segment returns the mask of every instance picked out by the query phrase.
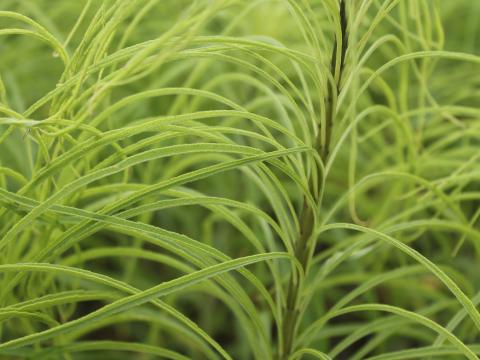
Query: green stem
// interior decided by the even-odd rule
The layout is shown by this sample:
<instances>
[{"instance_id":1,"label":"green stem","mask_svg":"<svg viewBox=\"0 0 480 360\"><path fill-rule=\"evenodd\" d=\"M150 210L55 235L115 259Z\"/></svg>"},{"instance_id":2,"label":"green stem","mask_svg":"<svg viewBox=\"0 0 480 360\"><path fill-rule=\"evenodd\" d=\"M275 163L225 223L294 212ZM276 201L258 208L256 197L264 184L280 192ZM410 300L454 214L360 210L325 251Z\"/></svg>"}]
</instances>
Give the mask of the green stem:
<instances>
[{"instance_id":1,"label":"green stem","mask_svg":"<svg viewBox=\"0 0 480 360\"><path fill-rule=\"evenodd\" d=\"M337 39L335 36L331 60L331 71L336 83L328 85L327 100L325 139L325 143L321 145L320 134L319 130L316 142L316 148L325 163L328 157L332 131L335 118L335 113L336 99L340 91L340 86L348 43L347 36L347 18L344 0L341 0L339 10L341 30L340 40L341 44L341 54L339 67L337 64ZM282 327L283 341L283 347L279 355L279 360L287 360L293 352L294 341L299 320L299 305L301 294L302 283L298 273L294 272L290 278L288 288L286 304L284 311ZM300 233L295 248L295 256L301 265L304 271L306 271L310 257L310 251L312 243L310 241L314 231L315 217L320 208L320 201L318 198L314 207L308 205L304 198L302 211L300 215ZM311 188L312 194L316 193Z\"/></svg>"},{"instance_id":2,"label":"green stem","mask_svg":"<svg viewBox=\"0 0 480 360\"><path fill-rule=\"evenodd\" d=\"M292 352L299 312L298 306L302 284L298 273L294 273L290 278L284 315L283 320L282 328L284 339L284 344L283 351L280 355L279 359L286 360ZM304 205L301 216L301 232L295 250L295 255L304 270L307 268L309 257L308 244L314 228L314 211L304 200Z\"/></svg>"},{"instance_id":3,"label":"green stem","mask_svg":"<svg viewBox=\"0 0 480 360\"><path fill-rule=\"evenodd\" d=\"M341 48L339 65L337 68L337 48L338 40L335 36L331 60L331 71L334 80L334 84L329 82L326 101L327 101L326 108L326 118L325 141L321 150L321 157L325 162L328 157L330 149L331 137L336 111L335 109L337 96L340 92L340 85L344 68L345 58L348 45L347 22L347 18L345 5L345 1L341 0L339 12L341 32L340 37Z\"/></svg>"}]
</instances>

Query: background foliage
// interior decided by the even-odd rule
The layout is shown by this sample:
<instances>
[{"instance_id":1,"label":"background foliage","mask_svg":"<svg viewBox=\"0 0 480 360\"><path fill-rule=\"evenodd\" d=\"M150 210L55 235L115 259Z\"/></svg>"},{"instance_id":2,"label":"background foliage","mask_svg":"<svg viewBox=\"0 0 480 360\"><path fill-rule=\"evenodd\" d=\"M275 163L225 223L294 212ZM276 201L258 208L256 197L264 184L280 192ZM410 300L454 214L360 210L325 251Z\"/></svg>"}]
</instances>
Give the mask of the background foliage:
<instances>
[{"instance_id":1,"label":"background foliage","mask_svg":"<svg viewBox=\"0 0 480 360\"><path fill-rule=\"evenodd\" d=\"M474 0L258 0L78 0L0 0L0 358L5 359L148 359L152 358L191 359L476 359L479 353L480 155L480 1Z\"/></svg>"}]
</instances>

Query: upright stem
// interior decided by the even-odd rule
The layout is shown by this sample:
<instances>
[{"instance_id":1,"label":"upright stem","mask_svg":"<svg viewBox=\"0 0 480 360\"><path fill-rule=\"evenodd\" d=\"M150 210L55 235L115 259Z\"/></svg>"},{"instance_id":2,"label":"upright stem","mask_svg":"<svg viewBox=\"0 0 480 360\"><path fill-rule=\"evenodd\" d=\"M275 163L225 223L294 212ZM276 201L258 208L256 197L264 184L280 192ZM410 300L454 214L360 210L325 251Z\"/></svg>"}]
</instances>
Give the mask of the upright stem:
<instances>
[{"instance_id":1,"label":"upright stem","mask_svg":"<svg viewBox=\"0 0 480 360\"><path fill-rule=\"evenodd\" d=\"M333 76L334 82L333 84L329 82L327 95L326 114L325 145L324 143L320 154L323 160L325 161L329 155L332 131L335 114L336 101L337 97L340 92L340 84L343 72L345 60L345 57L348 45L347 24L347 19L345 1L341 0L340 5L339 14L341 31L340 38L341 48L339 65L337 68L337 52L338 40L335 35L333 49L331 59L331 72Z\"/></svg>"},{"instance_id":2,"label":"upright stem","mask_svg":"<svg viewBox=\"0 0 480 360\"><path fill-rule=\"evenodd\" d=\"M294 337L299 315L298 304L301 287L301 282L297 272L290 277L283 321L284 346L283 351L279 359L286 360L292 352ZM314 226L314 210L304 201L301 217L301 230L299 236L299 240L296 245L295 250L295 256L305 270L306 269L309 255L308 241L313 231Z\"/></svg>"},{"instance_id":3,"label":"upright stem","mask_svg":"<svg viewBox=\"0 0 480 360\"><path fill-rule=\"evenodd\" d=\"M316 140L316 148L325 163L328 157L335 114L336 98L340 91L340 83L344 66L345 56L348 44L347 41L347 18L344 0L340 0L339 14L341 29L341 55L339 67L337 64L337 37L335 37L331 60L331 71L335 81L333 85L329 82L326 101L326 116L325 143L321 144L320 130ZM284 309L282 329L283 337L283 348L278 358L281 360L287 360L292 353L296 330L299 319L299 304L302 284L298 273L294 272L290 278L289 282L285 309ZM310 241L314 231L315 217L320 208L320 200L316 199L316 206L311 207L304 198L302 210L300 216L300 232L295 247L295 256L304 270L306 270L310 259L310 252L312 243Z\"/></svg>"}]
</instances>

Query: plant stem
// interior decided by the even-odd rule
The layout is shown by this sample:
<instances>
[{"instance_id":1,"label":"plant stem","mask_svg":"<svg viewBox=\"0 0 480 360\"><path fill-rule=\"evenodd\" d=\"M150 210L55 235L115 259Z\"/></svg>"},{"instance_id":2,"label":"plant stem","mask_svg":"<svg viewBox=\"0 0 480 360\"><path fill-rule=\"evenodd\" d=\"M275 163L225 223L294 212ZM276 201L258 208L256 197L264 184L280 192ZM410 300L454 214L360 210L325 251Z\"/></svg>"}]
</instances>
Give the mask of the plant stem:
<instances>
[{"instance_id":1,"label":"plant stem","mask_svg":"<svg viewBox=\"0 0 480 360\"><path fill-rule=\"evenodd\" d=\"M328 157L332 131L335 115L336 99L340 91L340 86L348 43L347 32L347 18L344 0L341 0L339 10L341 30L340 40L341 44L341 55L339 67L337 64L337 37L335 37L331 60L331 70L335 83L333 84L329 83L326 101L327 102L325 138L325 143L321 144L320 130L318 133L316 144L317 149L324 163ZM288 288L285 311L284 312L282 328L283 334L283 350L279 355L279 360L287 360L291 355L297 327L299 319L299 312L298 305L300 300L302 283L298 273L294 272L290 278ZM310 257L310 252L311 244L309 240L312 236L314 231L315 217L321 207L318 199L315 207L309 206L305 198L300 216L300 232L295 248L295 256L301 265L304 271L306 271Z\"/></svg>"},{"instance_id":2,"label":"plant stem","mask_svg":"<svg viewBox=\"0 0 480 360\"><path fill-rule=\"evenodd\" d=\"M292 351L295 332L297 326L299 313L298 306L299 299L300 297L301 283L298 273L294 273L290 278L283 321L284 346L283 351L279 358L282 360L287 360ZM299 238L295 250L295 255L305 271L309 258L308 241L314 229L314 210L304 201L301 217L301 229Z\"/></svg>"},{"instance_id":3,"label":"plant stem","mask_svg":"<svg viewBox=\"0 0 480 360\"><path fill-rule=\"evenodd\" d=\"M336 101L337 97L340 92L340 85L344 67L346 51L348 46L347 23L347 18L345 5L345 1L341 0L339 12L341 31L340 39L341 45L341 50L339 66L337 68L337 47L338 42L337 37L335 37L331 59L331 72L333 76L334 82L333 84L329 82L328 86L326 110L326 119L325 140L320 155L325 162L328 157L330 149L331 137L335 114Z\"/></svg>"}]
</instances>

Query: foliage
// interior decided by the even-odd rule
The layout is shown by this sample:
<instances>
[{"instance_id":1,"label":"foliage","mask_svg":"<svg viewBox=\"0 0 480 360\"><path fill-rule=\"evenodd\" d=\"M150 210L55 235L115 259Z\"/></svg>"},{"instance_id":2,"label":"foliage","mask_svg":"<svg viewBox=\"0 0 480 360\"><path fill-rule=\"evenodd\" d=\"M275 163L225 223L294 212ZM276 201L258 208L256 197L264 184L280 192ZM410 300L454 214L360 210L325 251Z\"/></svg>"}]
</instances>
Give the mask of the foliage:
<instances>
[{"instance_id":1,"label":"foliage","mask_svg":"<svg viewBox=\"0 0 480 360\"><path fill-rule=\"evenodd\" d=\"M73 359L351 359L477 359L480 352L479 274L480 244L480 2L469 0L163 0L0 0L0 277L1 359Z\"/></svg>"}]
</instances>

